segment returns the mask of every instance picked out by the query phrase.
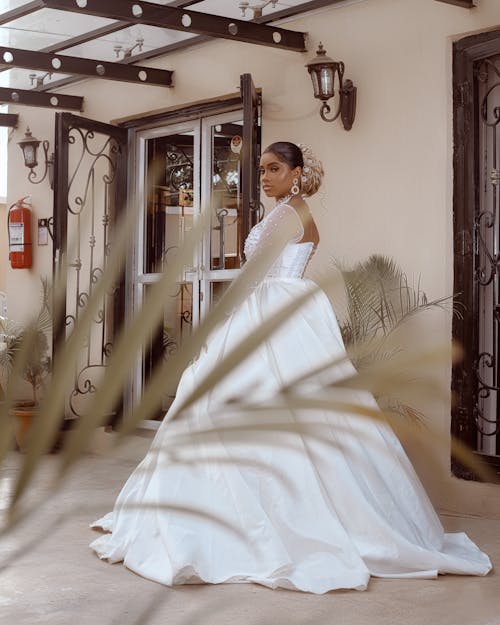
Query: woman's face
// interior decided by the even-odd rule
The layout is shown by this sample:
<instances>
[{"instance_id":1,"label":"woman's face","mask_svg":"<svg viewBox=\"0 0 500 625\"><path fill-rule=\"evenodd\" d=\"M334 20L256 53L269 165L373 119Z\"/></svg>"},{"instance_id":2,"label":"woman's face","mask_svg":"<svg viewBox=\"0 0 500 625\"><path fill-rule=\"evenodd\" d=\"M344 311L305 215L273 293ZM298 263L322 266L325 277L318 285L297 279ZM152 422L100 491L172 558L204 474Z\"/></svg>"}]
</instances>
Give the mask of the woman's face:
<instances>
[{"instance_id":1,"label":"woman's face","mask_svg":"<svg viewBox=\"0 0 500 625\"><path fill-rule=\"evenodd\" d=\"M294 178L300 178L301 167L291 169L289 165L280 160L273 152L265 152L260 159L260 178L263 191L269 197L281 198L290 193Z\"/></svg>"}]
</instances>

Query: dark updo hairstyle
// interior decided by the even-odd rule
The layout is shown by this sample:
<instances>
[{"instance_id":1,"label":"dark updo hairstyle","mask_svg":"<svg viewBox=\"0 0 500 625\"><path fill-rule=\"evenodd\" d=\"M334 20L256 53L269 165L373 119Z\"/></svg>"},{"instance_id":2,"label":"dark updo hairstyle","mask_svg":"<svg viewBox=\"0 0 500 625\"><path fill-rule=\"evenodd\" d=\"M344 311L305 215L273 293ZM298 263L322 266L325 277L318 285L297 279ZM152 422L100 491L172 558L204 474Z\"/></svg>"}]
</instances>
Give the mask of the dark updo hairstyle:
<instances>
[{"instance_id":1,"label":"dark updo hairstyle","mask_svg":"<svg viewBox=\"0 0 500 625\"><path fill-rule=\"evenodd\" d=\"M282 162L286 164L292 169L299 167L303 170L300 177L300 184L301 194L306 197L309 197L316 193L321 185L322 179L324 174L322 164L314 155L309 147L302 144L297 145L291 142L285 142L281 141L273 143L266 148L263 153L272 153Z\"/></svg>"},{"instance_id":2,"label":"dark updo hairstyle","mask_svg":"<svg viewBox=\"0 0 500 625\"><path fill-rule=\"evenodd\" d=\"M292 169L304 166L303 154L299 146L291 142L280 141L270 144L264 151L264 153L271 153L277 156L279 160L287 164Z\"/></svg>"}]
</instances>

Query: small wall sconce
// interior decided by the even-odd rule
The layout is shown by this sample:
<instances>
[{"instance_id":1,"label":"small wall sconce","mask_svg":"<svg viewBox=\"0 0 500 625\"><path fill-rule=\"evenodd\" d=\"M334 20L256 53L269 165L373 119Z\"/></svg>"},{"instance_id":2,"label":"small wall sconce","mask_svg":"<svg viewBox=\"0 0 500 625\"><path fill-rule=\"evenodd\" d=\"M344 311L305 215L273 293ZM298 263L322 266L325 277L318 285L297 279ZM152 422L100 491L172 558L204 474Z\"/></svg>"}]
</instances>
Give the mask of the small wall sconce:
<instances>
[{"instance_id":1,"label":"small wall sconce","mask_svg":"<svg viewBox=\"0 0 500 625\"><path fill-rule=\"evenodd\" d=\"M320 114L323 120L330 122L335 121L340 115L345 130L350 130L354 122L356 110L356 99L357 89L351 80L344 80L344 63L335 61L326 55L326 51L320 41L315 58L306 63L307 68L312 80L314 92L314 97L320 99L322 103ZM335 96L335 77L337 77L339 95L337 111L330 119L327 115L332 110L327 101Z\"/></svg>"},{"instance_id":2,"label":"small wall sconce","mask_svg":"<svg viewBox=\"0 0 500 625\"><path fill-rule=\"evenodd\" d=\"M28 179L31 183L36 184L43 182L48 174L49 181L51 189L53 189L53 176L54 154L53 152L50 157L48 157L49 145L49 141L45 140L42 142L35 138L28 127L22 140L18 142L23 154L25 166L31 170L28 175ZM41 142L44 151L45 167L43 175L39 180L35 180L36 176L34 169L38 165L37 156L37 150Z\"/></svg>"}]
</instances>

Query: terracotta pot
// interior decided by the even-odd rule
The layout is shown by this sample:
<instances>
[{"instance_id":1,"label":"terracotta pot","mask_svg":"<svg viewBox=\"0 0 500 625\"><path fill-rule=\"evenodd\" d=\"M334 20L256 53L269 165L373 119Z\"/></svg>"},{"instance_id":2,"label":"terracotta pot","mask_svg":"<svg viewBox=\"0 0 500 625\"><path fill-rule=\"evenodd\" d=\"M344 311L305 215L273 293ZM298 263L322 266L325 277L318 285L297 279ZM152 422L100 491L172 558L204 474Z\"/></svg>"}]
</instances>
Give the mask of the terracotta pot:
<instances>
[{"instance_id":1,"label":"terracotta pot","mask_svg":"<svg viewBox=\"0 0 500 625\"><path fill-rule=\"evenodd\" d=\"M19 402L15 407L11 408L9 412L16 420L15 437L18 447L21 452L25 451L30 430L31 430L32 424L37 412L37 408L33 402Z\"/></svg>"}]
</instances>

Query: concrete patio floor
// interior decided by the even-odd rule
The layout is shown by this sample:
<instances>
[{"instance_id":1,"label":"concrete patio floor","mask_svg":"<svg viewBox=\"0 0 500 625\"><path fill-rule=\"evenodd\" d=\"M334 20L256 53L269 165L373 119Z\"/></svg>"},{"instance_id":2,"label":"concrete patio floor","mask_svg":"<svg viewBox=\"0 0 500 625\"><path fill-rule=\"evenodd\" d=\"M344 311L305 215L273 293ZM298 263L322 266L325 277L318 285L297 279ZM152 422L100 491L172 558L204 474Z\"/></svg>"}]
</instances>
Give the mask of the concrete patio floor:
<instances>
[{"instance_id":1,"label":"concrete patio floor","mask_svg":"<svg viewBox=\"0 0 500 625\"><path fill-rule=\"evenodd\" d=\"M213 586L193 585L171 589L141 578L120 565L110 565L99 560L87 545L97 535L88 528L89 522L108 511L119 489L147 448L149 439L134 436L118 454L96 453L86 455L60 491L27 521L10 534L0 539L0 625L48 624L53 625L369 625L500 625L500 575L494 571L484 578L453 576L442 576L437 580L372 580L367 592L337 591L320 596L288 591L275 591L251 584L238 584ZM448 531L466 531L490 556L494 564L500 562L500 520L443 516L443 523ZM0 472L0 507L4 506L12 479L18 470L20 455L13 452ZM58 456L46 456L31 492L39 496L46 493Z\"/></svg>"}]
</instances>

